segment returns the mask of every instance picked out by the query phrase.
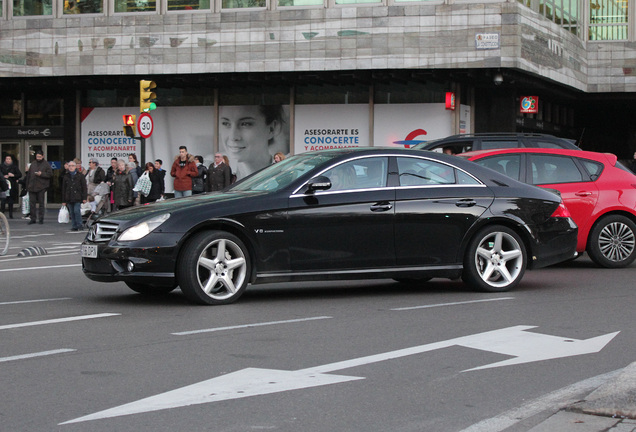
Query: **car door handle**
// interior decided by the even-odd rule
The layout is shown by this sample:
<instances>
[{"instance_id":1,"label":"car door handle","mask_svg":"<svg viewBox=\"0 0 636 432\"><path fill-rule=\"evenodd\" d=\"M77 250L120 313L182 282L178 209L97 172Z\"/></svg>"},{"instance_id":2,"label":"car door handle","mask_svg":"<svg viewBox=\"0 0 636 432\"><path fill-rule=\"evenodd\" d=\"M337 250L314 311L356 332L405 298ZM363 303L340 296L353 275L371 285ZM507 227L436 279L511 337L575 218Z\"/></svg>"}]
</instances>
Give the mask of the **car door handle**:
<instances>
[{"instance_id":1,"label":"car door handle","mask_svg":"<svg viewBox=\"0 0 636 432\"><path fill-rule=\"evenodd\" d=\"M577 196L582 197L586 197L592 195L592 192L586 191L580 191L574 194Z\"/></svg>"},{"instance_id":2,"label":"car door handle","mask_svg":"<svg viewBox=\"0 0 636 432\"><path fill-rule=\"evenodd\" d=\"M371 206L370 208L372 212L378 212L387 211L392 209L392 205L390 203L386 202L382 202Z\"/></svg>"},{"instance_id":3,"label":"car door handle","mask_svg":"<svg viewBox=\"0 0 636 432\"><path fill-rule=\"evenodd\" d=\"M475 201L471 199L463 199L458 201L454 204L458 207L471 207L476 205L477 204L476 201Z\"/></svg>"}]
</instances>

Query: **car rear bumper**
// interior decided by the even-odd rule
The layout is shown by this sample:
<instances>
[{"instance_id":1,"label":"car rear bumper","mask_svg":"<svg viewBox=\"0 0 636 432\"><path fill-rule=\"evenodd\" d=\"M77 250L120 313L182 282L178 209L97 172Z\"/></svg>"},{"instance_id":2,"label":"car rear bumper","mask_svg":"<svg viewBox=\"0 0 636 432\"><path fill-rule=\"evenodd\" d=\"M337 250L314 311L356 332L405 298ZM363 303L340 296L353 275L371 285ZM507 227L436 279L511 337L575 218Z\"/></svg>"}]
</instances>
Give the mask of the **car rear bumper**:
<instances>
[{"instance_id":1,"label":"car rear bumper","mask_svg":"<svg viewBox=\"0 0 636 432\"><path fill-rule=\"evenodd\" d=\"M535 234L537 241L533 247L532 254L528 261L528 268L533 269L540 268L552 265L575 258L577 254L577 243L578 229L572 218L552 218L550 222L541 225Z\"/></svg>"}]
</instances>

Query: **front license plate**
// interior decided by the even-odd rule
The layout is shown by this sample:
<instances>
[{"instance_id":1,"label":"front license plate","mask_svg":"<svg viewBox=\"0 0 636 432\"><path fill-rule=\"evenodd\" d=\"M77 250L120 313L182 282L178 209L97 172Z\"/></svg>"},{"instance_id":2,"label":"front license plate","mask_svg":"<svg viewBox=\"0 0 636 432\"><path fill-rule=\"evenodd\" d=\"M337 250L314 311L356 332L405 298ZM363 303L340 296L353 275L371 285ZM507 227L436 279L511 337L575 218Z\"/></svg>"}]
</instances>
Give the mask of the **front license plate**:
<instances>
[{"instance_id":1,"label":"front license plate","mask_svg":"<svg viewBox=\"0 0 636 432\"><path fill-rule=\"evenodd\" d=\"M95 245L82 245L81 248L81 256L87 258L97 258L98 252L98 247Z\"/></svg>"}]
</instances>

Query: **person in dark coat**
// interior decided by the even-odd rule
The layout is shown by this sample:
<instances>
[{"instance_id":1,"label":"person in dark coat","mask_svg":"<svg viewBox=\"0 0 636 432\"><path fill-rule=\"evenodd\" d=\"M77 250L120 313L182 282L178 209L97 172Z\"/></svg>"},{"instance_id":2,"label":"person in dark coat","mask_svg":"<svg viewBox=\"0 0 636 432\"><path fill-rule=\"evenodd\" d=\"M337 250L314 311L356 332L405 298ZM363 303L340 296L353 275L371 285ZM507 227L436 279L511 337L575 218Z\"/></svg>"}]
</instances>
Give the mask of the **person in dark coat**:
<instances>
[{"instance_id":1,"label":"person in dark coat","mask_svg":"<svg viewBox=\"0 0 636 432\"><path fill-rule=\"evenodd\" d=\"M193 194L197 194L202 193L206 191L207 169L203 163L204 160L202 156L198 155L194 157L194 159L197 166L198 174L197 176L192 178L193 186L192 188Z\"/></svg>"},{"instance_id":2,"label":"person in dark coat","mask_svg":"<svg viewBox=\"0 0 636 432\"><path fill-rule=\"evenodd\" d=\"M75 161L68 162L68 170L63 179L62 193L63 205L67 206L69 211L72 227L72 231L77 231L82 230L81 204L86 203L87 199L87 185L86 178L82 173L77 170L77 165Z\"/></svg>"},{"instance_id":3,"label":"person in dark coat","mask_svg":"<svg viewBox=\"0 0 636 432\"><path fill-rule=\"evenodd\" d=\"M42 150L37 150L35 154L35 160L31 163L28 174L28 178L27 189L29 193L30 209L30 219L29 224L36 224L36 216L39 224L43 224L45 209L45 194L50 185L53 174L51 166L44 158Z\"/></svg>"},{"instance_id":4,"label":"person in dark coat","mask_svg":"<svg viewBox=\"0 0 636 432\"><path fill-rule=\"evenodd\" d=\"M1 201L1 210L3 214L5 210L5 204L8 205L9 213L9 218L13 218L13 206L18 200L19 195L18 180L23 176L16 162L11 155L7 155L4 161L0 166L0 174L7 181L10 186L10 190L6 191L6 198Z\"/></svg>"},{"instance_id":5,"label":"person in dark coat","mask_svg":"<svg viewBox=\"0 0 636 432\"><path fill-rule=\"evenodd\" d=\"M219 191L230 185L231 181L231 171L229 166L224 163L223 154L217 153L214 157L214 161L208 168L207 188L206 190L210 192L215 191Z\"/></svg>"},{"instance_id":6,"label":"person in dark coat","mask_svg":"<svg viewBox=\"0 0 636 432\"><path fill-rule=\"evenodd\" d=\"M132 206L134 203L134 197L133 190L134 184L131 176L126 167L126 162L122 160L118 160L117 170L113 177L113 184L112 188L113 192L114 205L117 210Z\"/></svg>"},{"instance_id":7,"label":"person in dark coat","mask_svg":"<svg viewBox=\"0 0 636 432\"><path fill-rule=\"evenodd\" d=\"M146 196L141 195L141 204L145 204L150 203L155 201L163 196L164 192L164 183L162 174L157 170L156 171L155 166L152 162L148 162L145 167L149 177L151 181L151 188L149 194Z\"/></svg>"}]
</instances>

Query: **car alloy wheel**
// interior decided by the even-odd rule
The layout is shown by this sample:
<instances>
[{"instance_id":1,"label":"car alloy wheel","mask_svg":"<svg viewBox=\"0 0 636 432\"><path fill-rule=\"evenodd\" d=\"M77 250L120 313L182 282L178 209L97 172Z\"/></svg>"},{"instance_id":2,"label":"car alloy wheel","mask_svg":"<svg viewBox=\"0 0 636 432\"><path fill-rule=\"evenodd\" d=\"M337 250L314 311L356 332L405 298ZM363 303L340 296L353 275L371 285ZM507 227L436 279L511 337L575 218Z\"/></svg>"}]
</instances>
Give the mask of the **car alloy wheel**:
<instances>
[{"instance_id":1,"label":"car alloy wheel","mask_svg":"<svg viewBox=\"0 0 636 432\"><path fill-rule=\"evenodd\" d=\"M483 228L474 236L469 245L464 263L464 269L463 278L466 282L482 291L493 292L501 292L509 290L518 284L522 278L526 268L526 252L521 239L513 230L503 226L494 225Z\"/></svg>"},{"instance_id":2,"label":"car alloy wheel","mask_svg":"<svg viewBox=\"0 0 636 432\"><path fill-rule=\"evenodd\" d=\"M236 301L242 294L248 283L250 261L246 248L240 239L229 233L218 231L210 231L197 235L188 241L179 259L178 272L178 280L183 293L192 300L202 304L227 304Z\"/></svg>"},{"instance_id":3,"label":"car alloy wheel","mask_svg":"<svg viewBox=\"0 0 636 432\"><path fill-rule=\"evenodd\" d=\"M588 250L591 259L598 265L609 268L617 268L624 267L632 263L636 258L636 225L629 218L619 215L607 216L597 222L591 232Z\"/></svg>"}]
</instances>

